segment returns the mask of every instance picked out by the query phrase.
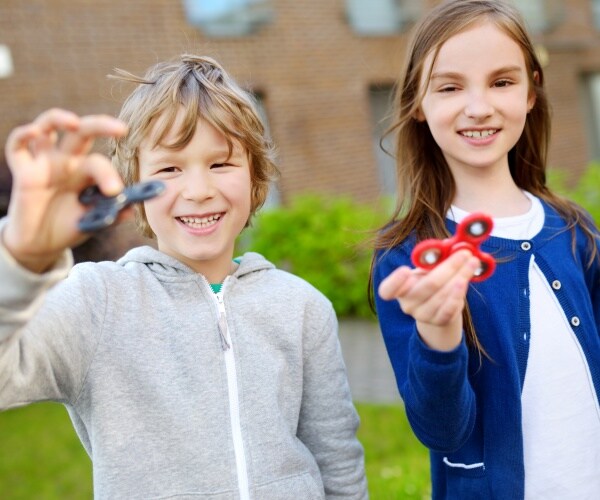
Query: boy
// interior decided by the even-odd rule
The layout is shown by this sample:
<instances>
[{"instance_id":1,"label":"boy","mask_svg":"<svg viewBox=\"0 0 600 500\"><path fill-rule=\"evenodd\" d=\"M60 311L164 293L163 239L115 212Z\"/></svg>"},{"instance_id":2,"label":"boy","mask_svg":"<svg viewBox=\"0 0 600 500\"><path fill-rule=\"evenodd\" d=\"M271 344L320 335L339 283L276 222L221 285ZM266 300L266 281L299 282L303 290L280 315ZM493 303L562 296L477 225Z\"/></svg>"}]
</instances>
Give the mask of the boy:
<instances>
[{"instance_id":1,"label":"boy","mask_svg":"<svg viewBox=\"0 0 600 500\"><path fill-rule=\"evenodd\" d=\"M8 219L3 220L0 271L0 409L42 400L56 400L66 405L78 435L93 461L95 498L310 499L367 497L362 448L355 437L358 419L352 404L336 332L336 319L330 303L305 281L279 270L258 254L249 253L233 261L234 241L266 198L268 183L276 171L271 148L250 97L210 58L185 55L179 61L156 64L142 79L120 71L121 78L138 84L121 109L120 121L104 116L79 117L62 110L51 110L10 134L5 151L14 179ZM117 173L104 156L89 153L95 137L112 136L113 163L127 184L158 179L167 186L160 196L136 207L136 219L143 234L156 238L157 249L144 247L133 249L117 262L85 263L70 269L70 248L84 239L76 224L86 209L78 202L78 192L95 182L106 195L114 195L124 187Z\"/></svg>"}]
</instances>

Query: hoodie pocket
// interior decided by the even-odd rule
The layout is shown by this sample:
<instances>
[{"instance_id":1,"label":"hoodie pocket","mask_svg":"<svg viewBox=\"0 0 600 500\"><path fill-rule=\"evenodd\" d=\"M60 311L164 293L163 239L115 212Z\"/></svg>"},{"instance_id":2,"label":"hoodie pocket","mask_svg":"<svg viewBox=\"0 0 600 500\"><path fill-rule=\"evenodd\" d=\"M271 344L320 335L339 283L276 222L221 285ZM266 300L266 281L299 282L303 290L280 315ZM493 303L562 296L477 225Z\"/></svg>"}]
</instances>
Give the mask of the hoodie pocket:
<instances>
[{"instance_id":1,"label":"hoodie pocket","mask_svg":"<svg viewBox=\"0 0 600 500\"><path fill-rule=\"evenodd\" d=\"M323 487L321 483L316 481L309 473L304 473L296 476L289 477L258 486L256 489L256 497L261 499L278 500L302 499L319 500L324 500L325 498Z\"/></svg>"}]
</instances>

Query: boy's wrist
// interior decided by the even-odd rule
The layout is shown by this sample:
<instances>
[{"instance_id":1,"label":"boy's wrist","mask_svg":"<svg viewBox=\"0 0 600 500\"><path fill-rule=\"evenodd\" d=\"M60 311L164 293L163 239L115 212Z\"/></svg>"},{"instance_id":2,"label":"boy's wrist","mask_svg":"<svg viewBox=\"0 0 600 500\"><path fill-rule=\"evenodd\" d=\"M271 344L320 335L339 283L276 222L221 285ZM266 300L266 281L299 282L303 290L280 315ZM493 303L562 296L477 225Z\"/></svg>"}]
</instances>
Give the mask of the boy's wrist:
<instances>
[{"instance_id":1,"label":"boy's wrist","mask_svg":"<svg viewBox=\"0 0 600 500\"><path fill-rule=\"evenodd\" d=\"M47 253L41 254L33 254L20 251L15 247L11 245L10 238L6 238L7 226L5 225L0 228L0 243L14 260L18 264L22 267L31 272L39 274L43 273L53 267L56 262L60 259L64 252Z\"/></svg>"}]
</instances>

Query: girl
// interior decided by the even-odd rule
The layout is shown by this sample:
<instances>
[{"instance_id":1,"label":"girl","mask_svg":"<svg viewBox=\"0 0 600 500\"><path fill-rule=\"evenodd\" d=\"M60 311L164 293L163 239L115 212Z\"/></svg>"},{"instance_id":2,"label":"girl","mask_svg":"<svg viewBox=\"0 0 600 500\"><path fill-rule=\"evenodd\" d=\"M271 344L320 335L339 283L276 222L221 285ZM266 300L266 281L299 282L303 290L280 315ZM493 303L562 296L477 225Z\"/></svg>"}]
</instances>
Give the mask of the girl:
<instances>
[{"instance_id":1,"label":"girl","mask_svg":"<svg viewBox=\"0 0 600 500\"><path fill-rule=\"evenodd\" d=\"M545 182L545 166L550 124L542 70L517 10L498 0L450 0L438 6L417 26L395 100L400 202L394 217L378 234L372 274L377 311L383 335L414 434L430 449L433 498L472 499L577 499L600 498L600 417L598 394L600 387L600 283L596 228L584 210L551 192ZM492 235L481 247L500 263L491 279L470 284L479 261L466 250L455 254L427 273L410 267L410 254L416 243L424 238L446 238L466 215L475 211L488 213L495 220Z\"/></svg>"}]
</instances>

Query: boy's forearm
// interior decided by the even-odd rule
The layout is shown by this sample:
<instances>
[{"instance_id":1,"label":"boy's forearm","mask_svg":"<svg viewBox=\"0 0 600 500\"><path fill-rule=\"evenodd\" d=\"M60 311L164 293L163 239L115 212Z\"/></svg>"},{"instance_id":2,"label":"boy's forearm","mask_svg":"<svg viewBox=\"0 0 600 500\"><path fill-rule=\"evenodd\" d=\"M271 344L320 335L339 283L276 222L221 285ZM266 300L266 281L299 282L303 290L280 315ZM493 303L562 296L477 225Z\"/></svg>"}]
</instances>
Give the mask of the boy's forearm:
<instances>
[{"instance_id":1,"label":"boy's forearm","mask_svg":"<svg viewBox=\"0 0 600 500\"><path fill-rule=\"evenodd\" d=\"M33 272L14 258L2 242L0 237L0 280L3 284L0 288L0 342L25 323L31 318L38 306L40 298L46 290L59 281L65 278L73 264L72 254L68 251L63 252L55 262L53 267L44 273ZM6 220L0 221L0 234L2 234Z\"/></svg>"}]
</instances>

